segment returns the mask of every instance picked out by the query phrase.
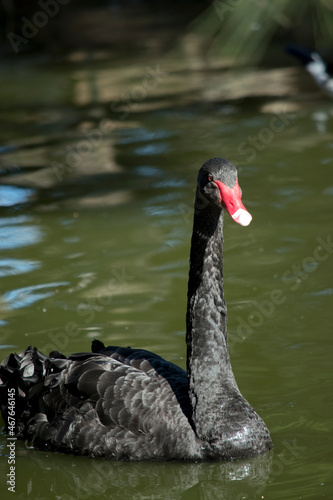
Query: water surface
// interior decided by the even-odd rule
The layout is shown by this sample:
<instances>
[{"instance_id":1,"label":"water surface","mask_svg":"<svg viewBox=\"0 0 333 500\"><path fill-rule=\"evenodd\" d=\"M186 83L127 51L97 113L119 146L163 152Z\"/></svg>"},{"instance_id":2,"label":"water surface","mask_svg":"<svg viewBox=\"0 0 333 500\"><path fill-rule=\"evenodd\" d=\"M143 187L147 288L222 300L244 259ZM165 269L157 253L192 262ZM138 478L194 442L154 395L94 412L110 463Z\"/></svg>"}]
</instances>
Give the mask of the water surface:
<instances>
[{"instance_id":1,"label":"water surface","mask_svg":"<svg viewBox=\"0 0 333 500\"><path fill-rule=\"evenodd\" d=\"M198 169L209 157L224 156L238 164L244 203L254 218L248 229L236 225L228 218L225 223L224 268L230 348L233 367L241 391L264 419L273 436L274 450L263 457L227 463L114 463L28 449L24 443L16 443L17 498L162 499L305 499L332 498L332 357L331 324L332 283L333 105L311 86L307 101L297 96L298 73L290 69L261 71L261 87L253 70L193 69L173 55L157 60L109 60L55 64L44 61L5 69L0 79L1 121L7 125L2 132L0 206L1 349L2 358L31 344L46 352L56 348L66 353L88 350L93 337L108 343L150 349L185 368L185 314L189 248L195 180ZM8 474L6 436L1 434L1 478Z\"/></svg>"}]
</instances>

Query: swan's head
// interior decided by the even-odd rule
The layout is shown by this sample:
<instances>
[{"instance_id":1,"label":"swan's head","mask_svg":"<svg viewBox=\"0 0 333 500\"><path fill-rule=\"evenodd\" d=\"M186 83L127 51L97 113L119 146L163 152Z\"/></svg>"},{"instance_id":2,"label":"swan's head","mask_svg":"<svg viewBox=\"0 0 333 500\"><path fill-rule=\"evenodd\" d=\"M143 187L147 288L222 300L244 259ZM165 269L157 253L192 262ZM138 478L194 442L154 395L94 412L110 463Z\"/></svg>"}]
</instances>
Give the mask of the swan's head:
<instances>
[{"instance_id":1,"label":"swan's head","mask_svg":"<svg viewBox=\"0 0 333 500\"><path fill-rule=\"evenodd\" d=\"M234 221L244 226L248 226L253 218L245 208L241 200L241 190L238 183L237 176L237 168L230 162L223 158L214 158L207 161L200 169L198 177L198 192L203 201L207 201L211 204L218 207L226 209Z\"/></svg>"}]
</instances>

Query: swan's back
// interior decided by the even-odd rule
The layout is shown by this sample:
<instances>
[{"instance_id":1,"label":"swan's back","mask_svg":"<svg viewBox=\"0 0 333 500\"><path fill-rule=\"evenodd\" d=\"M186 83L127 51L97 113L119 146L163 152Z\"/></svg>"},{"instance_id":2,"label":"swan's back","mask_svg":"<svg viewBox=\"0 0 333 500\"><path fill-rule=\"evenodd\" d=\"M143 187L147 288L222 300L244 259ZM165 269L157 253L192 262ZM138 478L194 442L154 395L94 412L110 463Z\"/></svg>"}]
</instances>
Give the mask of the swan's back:
<instances>
[{"instance_id":1,"label":"swan's back","mask_svg":"<svg viewBox=\"0 0 333 500\"><path fill-rule=\"evenodd\" d=\"M49 449L98 457L139 460L146 459L191 459L200 458L200 444L191 426L191 413L188 395L187 376L185 371L157 355L145 350L116 347L105 347L100 341L93 341L93 353L80 353L71 355L67 358L58 352L53 352L47 357L31 346L19 356L13 354L1 365L2 399L6 398L8 388L17 387L17 412L16 437L27 439L40 449ZM1 408L5 416L5 401Z\"/></svg>"}]
</instances>

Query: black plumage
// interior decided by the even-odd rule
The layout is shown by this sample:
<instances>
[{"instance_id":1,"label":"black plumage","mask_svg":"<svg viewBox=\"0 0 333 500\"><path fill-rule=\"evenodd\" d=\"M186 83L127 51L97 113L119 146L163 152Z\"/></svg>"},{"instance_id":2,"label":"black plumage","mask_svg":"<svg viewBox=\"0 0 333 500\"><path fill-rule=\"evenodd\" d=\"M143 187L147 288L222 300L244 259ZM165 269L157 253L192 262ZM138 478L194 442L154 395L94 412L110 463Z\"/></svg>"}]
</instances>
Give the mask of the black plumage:
<instances>
[{"instance_id":1,"label":"black plumage","mask_svg":"<svg viewBox=\"0 0 333 500\"><path fill-rule=\"evenodd\" d=\"M14 387L16 394L16 434L18 438L27 439L39 448L112 459L144 460L149 459L165 460L176 459L186 460L223 459L253 456L269 450L272 444L270 435L263 421L239 392L231 367L227 343L226 309L223 290L222 250L223 206L240 224L247 225L251 217L240 202L236 168L224 158L215 158L206 163L199 172L191 250L187 315L187 372L157 355L145 350L108 346L97 340L92 341L92 353L76 353L66 357L55 350L47 357L32 346L19 355L12 354L2 362L0 370L0 387L1 409L6 424L8 411L7 391ZM226 200L230 196L235 196L235 200Z\"/></svg>"},{"instance_id":2,"label":"black plumage","mask_svg":"<svg viewBox=\"0 0 333 500\"><path fill-rule=\"evenodd\" d=\"M300 61L319 87L328 95L333 98L333 65L328 63L316 52L295 44L289 44L287 47L287 52L296 58Z\"/></svg>"}]
</instances>

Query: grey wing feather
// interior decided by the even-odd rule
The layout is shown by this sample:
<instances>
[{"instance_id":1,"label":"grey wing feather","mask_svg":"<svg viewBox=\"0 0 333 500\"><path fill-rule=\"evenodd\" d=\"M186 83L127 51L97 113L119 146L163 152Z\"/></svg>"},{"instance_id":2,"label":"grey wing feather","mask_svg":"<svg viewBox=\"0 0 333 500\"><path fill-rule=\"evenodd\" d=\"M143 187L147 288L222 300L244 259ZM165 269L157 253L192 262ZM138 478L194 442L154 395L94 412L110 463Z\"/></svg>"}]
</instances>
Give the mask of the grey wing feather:
<instances>
[{"instance_id":1,"label":"grey wing feather","mask_svg":"<svg viewBox=\"0 0 333 500\"><path fill-rule=\"evenodd\" d=\"M3 363L1 377L4 385L14 382L8 373L19 372L19 384L22 395L21 401L22 413L18 427L22 437L30 439L35 445L42 448L116 459L141 459L200 458L197 438L191 424L191 414L187 391L187 376L185 371L148 351L126 348L108 347L93 348L94 353L77 353L66 358L58 353L52 353L53 357L46 357L34 348L29 348L19 356L13 357Z\"/></svg>"}]
</instances>

